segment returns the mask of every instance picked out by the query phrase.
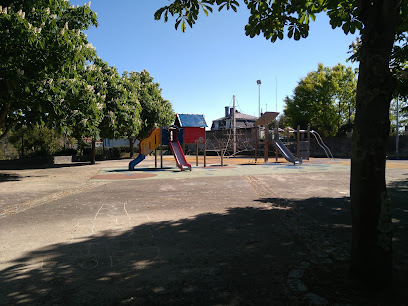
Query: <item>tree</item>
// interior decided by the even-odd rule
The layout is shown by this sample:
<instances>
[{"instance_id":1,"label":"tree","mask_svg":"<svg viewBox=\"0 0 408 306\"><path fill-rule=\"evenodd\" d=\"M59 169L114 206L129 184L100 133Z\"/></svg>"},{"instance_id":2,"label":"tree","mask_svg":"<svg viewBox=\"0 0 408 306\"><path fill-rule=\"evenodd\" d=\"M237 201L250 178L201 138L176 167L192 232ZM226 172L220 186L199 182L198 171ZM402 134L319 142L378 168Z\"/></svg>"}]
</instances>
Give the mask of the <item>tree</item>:
<instances>
[{"instance_id":1,"label":"tree","mask_svg":"<svg viewBox=\"0 0 408 306\"><path fill-rule=\"evenodd\" d=\"M132 85L126 74L120 77L116 67L109 67L105 62L101 62L98 64L102 67L102 71L104 75L104 81L107 86L107 90L105 102L104 113L102 121L100 125L101 135L104 138L116 139L121 138L128 138L132 144L134 138L138 135L141 125L140 113L142 111L138 96L137 88ZM131 150L131 156L133 153L133 144Z\"/></svg>"},{"instance_id":2,"label":"tree","mask_svg":"<svg viewBox=\"0 0 408 306\"><path fill-rule=\"evenodd\" d=\"M309 72L306 77L300 80L294 90L291 98L287 97L284 98L285 106L284 111L287 121L291 127L295 127L300 126L304 128L311 123L311 128L317 130L324 136L334 136L338 133L340 128L344 126L350 127L351 123L351 118L354 117L355 103L355 94L357 83L355 75L352 69L343 65L339 64L331 68L319 64L317 71Z\"/></svg>"},{"instance_id":3,"label":"tree","mask_svg":"<svg viewBox=\"0 0 408 306\"><path fill-rule=\"evenodd\" d=\"M150 75L148 71L144 70L141 72L131 72L129 73L125 72L122 77L127 80L127 85L130 91L137 92L138 100L141 105L141 114L140 112L141 126L137 137L140 139L146 138L152 129L157 127L170 125L174 120L174 112L171 103L162 97L161 92L160 84L154 82L154 78ZM133 145L133 139L131 139L131 155L133 151L132 143Z\"/></svg>"},{"instance_id":4,"label":"tree","mask_svg":"<svg viewBox=\"0 0 408 306\"><path fill-rule=\"evenodd\" d=\"M400 98L396 98L392 100L390 107L390 135L394 136L396 135L397 127L397 99L398 99L398 123L399 133L400 135L404 133L404 129L403 128L404 126L408 126L408 112L406 111L408 107L408 101L401 98Z\"/></svg>"},{"instance_id":5,"label":"tree","mask_svg":"<svg viewBox=\"0 0 408 306\"><path fill-rule=\"evenodd\" d=\"M352 228L351 274L354 279L379 287L391 284L392 274L392 228L389 201L385 180L385 165L387 141L390 127L389 114L390 103L396 86L396 80L389 68L393 58L392 50L399 38L408 32L408 0L364 0L354 1L338 0L276 1L256 0L243 0L251 14L245 28L246 34L252 37L262 34L273 42L284 37L285 31L288 37L297 40L308 37L310 20L315 20L317 13L325 12L329 17L332 28L341 27L345 33L361 30L361 44L359 60L359 72L356 96L356 111L352 142L351 182ZM176 15L176 28L181 24L181 30L185 31L187 23L191 26L195 23L201 10L207 15L215 4L220 10L224 8L236 10L239 5L236 0L173 0L170 4L158 10L155 14L155 20L164 16L164 20L168 21L168 15Z\"/></svg>"},{"instance_id":6,"label":"tree","mask_svg":"<svg viewBox=\"0 0 408 306\"><path fill-rule=\"evenodd\" d=\"M26 156L39 156L46 157L55 153L63 148L63 144L61 136L56 130L51 129L44 125L37 124L32 126L27 127L23 127L17 130L12 132L9 138L10 143L12 143L23 155L23 151Z\"/></svg>"},{"instance_id":7,"label":"tree","mask_svg":"<svg viewBox=\"0 0 408 306\"><path fill-rule=\"evenodd\" d=\"M77 68L83 67L86 61L92 58L95 53L94 48L86 41L86 35L81 32L91 25L97 25L96 14L87 5L79 7L70 6L67 0L40 0L36 1L24 0L2 0L0 7L0 133L0 139L5 136L12 127L18 125L41 123L61 116L64 111L66 116L70 110L62 103L64 91L56 81L65 78L75 78Z\"/></svg>"}]
</instances>

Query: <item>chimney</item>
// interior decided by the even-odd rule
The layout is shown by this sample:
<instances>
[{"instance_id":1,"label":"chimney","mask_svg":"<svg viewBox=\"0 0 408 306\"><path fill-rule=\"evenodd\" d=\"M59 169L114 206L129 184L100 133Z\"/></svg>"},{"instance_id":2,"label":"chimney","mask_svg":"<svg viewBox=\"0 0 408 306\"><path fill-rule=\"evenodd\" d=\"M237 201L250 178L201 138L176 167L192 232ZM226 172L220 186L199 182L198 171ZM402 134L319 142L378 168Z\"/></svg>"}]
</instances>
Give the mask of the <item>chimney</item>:
<instances>
[{"instance_id":1,"label":"chimney","mask_svg":"<svg viewBox=\"0 0 408 306\"><path fill-rule=\"evenodd\" d=\"M227 105L225 108L225 117L227 118L229 115L229 108Z\"/></svg>"}]
</instances>

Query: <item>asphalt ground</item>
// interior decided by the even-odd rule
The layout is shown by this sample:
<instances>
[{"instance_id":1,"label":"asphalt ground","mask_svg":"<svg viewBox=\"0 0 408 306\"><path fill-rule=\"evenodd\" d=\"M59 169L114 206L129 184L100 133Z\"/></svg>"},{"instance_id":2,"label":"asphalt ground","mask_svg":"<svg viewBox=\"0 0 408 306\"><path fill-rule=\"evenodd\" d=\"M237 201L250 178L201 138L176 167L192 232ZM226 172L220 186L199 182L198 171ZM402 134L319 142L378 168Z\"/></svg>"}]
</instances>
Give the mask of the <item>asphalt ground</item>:
<instances>
[{"instance_id":1,"label":"asphalt ground","mask_svg":"<svg viewBox=\"0 0 408 306\"><path fill-rule=\"evenodd\" d=\"M164 158L164 169L155 169L153 157L149 156L132 171L127 171L128 160L98 162L94 165L82 164L0 170L0 304L99 304L104 305L129 304L150 305L283 305L303 303L350 303L347 299L320 290L304 276L313 265L333 265L348 262L351 231L349 196L350 160L313 159L298 166L281 160L277 164L273 158L266 163L249 158L225 158L223 168L219 157L209 157L205 169L201 156L199 166L195 166L195 157L187 157L193 167L192 171L179 171L171 157ZM408 249L407 245L408 205L406 198L408 187L408 161L388 161L387 166L387 181L391 198L394 227L394 264L399 271L408 271Z\"/></svg>"}]
</instances>

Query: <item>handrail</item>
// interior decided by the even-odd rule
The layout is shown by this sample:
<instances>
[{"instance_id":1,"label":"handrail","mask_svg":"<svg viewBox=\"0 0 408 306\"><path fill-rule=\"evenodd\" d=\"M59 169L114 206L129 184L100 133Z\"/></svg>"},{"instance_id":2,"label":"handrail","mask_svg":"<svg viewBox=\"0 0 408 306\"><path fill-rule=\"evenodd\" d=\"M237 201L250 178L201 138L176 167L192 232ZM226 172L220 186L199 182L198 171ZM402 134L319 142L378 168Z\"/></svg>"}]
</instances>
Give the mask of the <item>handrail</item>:
<instances>
[{"instance_id":1,"label":"handrail","mask_svg":"<svg viewBox=\"0 0 408 306\"><path fill-rule=\"evenodd\" d=\"M326 155L330 160L330 158L334 159L334 158L329 148L324 143L320 135L316 131L312 130L310 132L315 138L318 144L324 151ZM315 135L316 133L317 135L317 136ZM319 139L317 137L318 135ZM320 142L319 140L320 138ZM330 157L329 155L330 153Z\"/></svg>"}]
</instances>

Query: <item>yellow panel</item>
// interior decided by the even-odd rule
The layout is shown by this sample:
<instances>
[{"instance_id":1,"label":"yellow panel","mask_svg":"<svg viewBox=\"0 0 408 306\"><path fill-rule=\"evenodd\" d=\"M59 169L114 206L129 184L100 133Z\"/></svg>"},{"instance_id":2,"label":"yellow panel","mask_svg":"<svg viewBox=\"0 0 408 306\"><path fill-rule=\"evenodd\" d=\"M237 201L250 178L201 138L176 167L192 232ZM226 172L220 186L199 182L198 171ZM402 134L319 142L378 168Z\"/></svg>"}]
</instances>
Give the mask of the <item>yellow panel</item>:
<instances>
[{"instance_id":1,"label":"yellow panel","mask_svg":"<svg viewBox=\"0 0 408 306\"><path fill-rule=\"evenodd\" d=\"M156 149L160 144L161 134L160 135L161 131L160 128L156 128L151 131L151 132L149 136L141 141L141 145L140 146L141 150L141 154L147 155Z\"/></svg>"}]
</instances>

